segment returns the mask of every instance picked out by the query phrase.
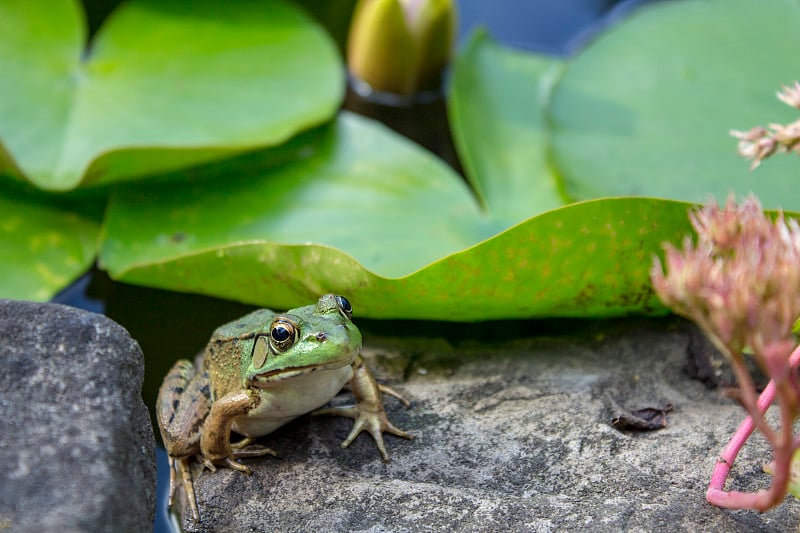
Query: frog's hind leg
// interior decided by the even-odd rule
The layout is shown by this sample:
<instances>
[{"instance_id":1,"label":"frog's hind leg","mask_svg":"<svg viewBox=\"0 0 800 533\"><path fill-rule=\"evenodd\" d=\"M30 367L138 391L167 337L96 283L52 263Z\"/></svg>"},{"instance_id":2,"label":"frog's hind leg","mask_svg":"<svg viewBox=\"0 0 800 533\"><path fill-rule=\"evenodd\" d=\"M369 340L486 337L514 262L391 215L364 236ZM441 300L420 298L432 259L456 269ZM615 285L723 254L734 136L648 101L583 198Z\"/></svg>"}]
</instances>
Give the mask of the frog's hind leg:
<instances>
[{"instance_id":1,"label":"frog's hind leg","mask_svg":"<svg viewBox=\"0 0 800 533\"><path fill-rule=\"evenodd\" d=\"M207 372L195 373L194 365L188 360L178 360L166 376L159 390L156 406L156 417L165 447L171 457L184 457L198 453L202 426L211 409L210 381Z\"/></svg>"},{"instance_id":2,"label":"frog's hind leg","mask_svg":"<svg viewBox=\"0 0 800 533\"><path fill-rule=\"evenodd\" d=\"M174 494L177 487L176 472L181 475L181 482L186 492L194 520L200 522L200 516L193 485L192 476L188 457L174 458L168 455L168 460L170 475L170 480L168 504L171 508L174 500Z\"/></svg>"},{"instance_id":3,"label":"frog's hind leg","mask_svg":"<svg viewBox=\"0 0 800 533\"><path fill-rule=\"evenodd\" d=\"M170 467L170 491L169 504L172 505L177 483L176 474L180 476L182 484L187 495L194 519L199 522L199 513L194 491L189 459L200 452L200 443L202 423L209 413L211 404L209 379L207 373L197 373L191 361L179 360L172 368L165 377L159 392L156 407L156 416L163 442L168 454Z\"/></svg>"}]
</instances>

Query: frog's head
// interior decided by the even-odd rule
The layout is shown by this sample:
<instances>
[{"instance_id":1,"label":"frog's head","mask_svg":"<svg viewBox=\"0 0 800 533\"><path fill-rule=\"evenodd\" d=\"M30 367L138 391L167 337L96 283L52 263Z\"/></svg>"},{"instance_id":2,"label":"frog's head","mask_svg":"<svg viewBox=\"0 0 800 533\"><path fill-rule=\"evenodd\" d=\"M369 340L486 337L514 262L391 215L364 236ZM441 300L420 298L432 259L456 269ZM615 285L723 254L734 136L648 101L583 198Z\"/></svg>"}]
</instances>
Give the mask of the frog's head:
<instances>
[{"instance_id":1,"label":"frog's head","mask_svg":"<svg viewBox=\"0 0 800 533\"><path fill-rule=\"evenodd\" d=\"M348 300L341 296L326 294L315 304L291 310L273 319L268 331L256 336L249 363L245 371L245 385L259 388L268 388L270 383L323 369L332 369L351 364L361 348L361 335L358 329L351 321L352 309Z\"/></svg>"}]
</instances>

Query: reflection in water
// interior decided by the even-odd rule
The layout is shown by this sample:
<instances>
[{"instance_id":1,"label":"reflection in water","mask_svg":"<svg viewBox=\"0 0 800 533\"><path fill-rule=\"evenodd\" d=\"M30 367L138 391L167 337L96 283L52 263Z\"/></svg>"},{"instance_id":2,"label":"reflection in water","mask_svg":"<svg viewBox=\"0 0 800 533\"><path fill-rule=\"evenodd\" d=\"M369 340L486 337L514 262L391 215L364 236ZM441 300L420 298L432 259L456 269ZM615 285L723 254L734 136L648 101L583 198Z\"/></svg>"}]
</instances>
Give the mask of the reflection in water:
<instances>
[{"instance_id":1,"label":"reflection in water","mask_svg":"<svg viewBox=\"0 0 800 533\"><path fill-rule=\"evenodd\" d=\"M156 448L157 466L156 515L154 522L154 533L179 533L180 530L176 515L169 512L168 505L169 479L169 471L166 450L159 446Z\"/></svg>"}]
</instances>

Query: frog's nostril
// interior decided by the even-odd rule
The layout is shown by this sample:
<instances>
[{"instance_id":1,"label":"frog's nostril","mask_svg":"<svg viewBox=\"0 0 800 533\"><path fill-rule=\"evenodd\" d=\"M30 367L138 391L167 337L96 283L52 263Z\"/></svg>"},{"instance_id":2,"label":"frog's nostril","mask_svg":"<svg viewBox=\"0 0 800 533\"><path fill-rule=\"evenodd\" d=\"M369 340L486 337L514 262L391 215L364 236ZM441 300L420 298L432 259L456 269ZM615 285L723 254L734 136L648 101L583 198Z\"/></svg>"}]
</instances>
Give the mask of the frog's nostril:
<instances>
[{"instance_id":1,"label":"frog's nostril","mask_svg":"<svg viewBox=\"0 0 800 533\"><path fill-rule=\"evenodd\" d=\"M326 335L324 332L320 332L316 335L316 339L320 342L322 342L326 340Z\"/></svg>"}]
</instances>

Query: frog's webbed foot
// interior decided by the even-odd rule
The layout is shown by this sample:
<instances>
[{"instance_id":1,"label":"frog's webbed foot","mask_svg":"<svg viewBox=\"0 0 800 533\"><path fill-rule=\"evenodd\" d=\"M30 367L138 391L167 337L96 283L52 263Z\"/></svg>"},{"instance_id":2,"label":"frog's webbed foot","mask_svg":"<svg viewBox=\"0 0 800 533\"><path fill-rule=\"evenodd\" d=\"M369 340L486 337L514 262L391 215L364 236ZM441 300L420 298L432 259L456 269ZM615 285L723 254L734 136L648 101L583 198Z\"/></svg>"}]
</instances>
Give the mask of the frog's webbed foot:
<instances>
[{"instance_id":1,"label":"frog's webbed foot","mask_svg":"<svg viewBox=\"0 0 800 533\"><path fill-rule=\"evenodd\" d=\"M177 474L181 479L181 483L186 493L194 521L199 523L200 519L199 508L195 494L190 461L192 457L176 457L168 456L170 479L168 505L172 507L176 490L178 485ZM276 455L275 451L263 446L251 446L246 449L237 449L248 445L255 439L247 438L230 446L234 449L229 457L213 461L199 454L195 457L201 465L213 472L217 471L217 466L224 466L250 475L251 471L249 467L240 463L235 459L268 455Z\"/></svg>"},{"instance_id":2,"label":"frog's webbed foot","mask_svg":"<svg viewBox=\"0 0 800 533\"><path fill-rule=\"evenodd\" d=\"M251 446L245 449L237 449L237 446L247 446L248 443L244 444L241 443L231 444L232 452L227 456L222 458L212 459L204 457L201 455L197 458L203 466L213 472L216 472L218 466L221 466L233 469L248 475L252 474L252 469L236 460L242 458L249 458L267 455L277 456L276 452L269 448L261 445Z\"/></svg>"},{"instance_id":3,"label":"frog's webbed foot","mask_svg":"<svg viewBox=\"0 0 800 533\"><path fill-rule=\"evenodd\" d=\"M321 415L325 414L348 417L354 419L353 428L341 446L348 447L362 431L367 431L373 438L384 461L389 461L389 456L384 446L383 435L384 431L403 438L414 439L413 435L399 429L389 421L384 409L381 391L396 398L408 408L409 402L398 393L390 388L377 383L371 373L359 357L354 363L354 376L350 383L350 387L356 400L356 406L322 408L313 412L312 415Z\"/></svg>"},{"instance_id":4,"label":"frog's webbed foot","mask_svg":"<svg viewBox=\"0 0 800 533\"><path fill-rule=\"evenodd\" d=\"M234 459L245 458L260 457L265 455L278 456L277 452L263 445L251 445L256 439L253 437L246 437L239 442L230 444L232 452L228 459L229 461L225 466L250 474L250 469ZM231 466L235 464L239 466Z\"/></svg>"},{"instance_id":5,"label":"frog's webbed foot","mask_svg":"<svg viewBox=\"0 0 800 533\"><path fill-rule=\"evenodd\" d=\"M231 455L224 460L224 466L237 470L249 475L251 474L250 468L237 461L237 459L244 458L260 457L267 455L277 456L276 452L270 448L260 445L249 445L256 439L248 437L237 443L231 445L232 451Z\"/></svg>"},{"instance_id":6,"label":"frog's webbed foot","mask_svg":"<svg viewBox=\"0 0 800 533\"><path fill-rule=\"evenodd\" d=\"M231 443L230 446L234 451L233 452L234 457L255 457L267 455L277 456L278 453L269 448L261 445L250 445L257 439L254 437L245 437L240 441L235 443Z\"/></svg>"},{"instance_id":7,"label":"frog's webbed foot","mask_svg":"<svg viewBox=\"0 0 800 533\"><path fill-rule=\"evenodd\" d=\"M382 435L384 431L403 438L414 439L412 435L395 427L388 419L381 405L380 411L371 411L361 406L357 406L324 408L311 413L315 415L327 414L347 417L355 420L351 431L341 445L344 448L348 447L362 431L366 431L372 436L384 461L389 461L389 456L386 450Z\"/></svg>"}]
</instances>

